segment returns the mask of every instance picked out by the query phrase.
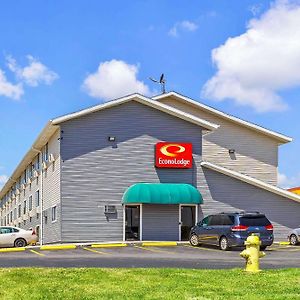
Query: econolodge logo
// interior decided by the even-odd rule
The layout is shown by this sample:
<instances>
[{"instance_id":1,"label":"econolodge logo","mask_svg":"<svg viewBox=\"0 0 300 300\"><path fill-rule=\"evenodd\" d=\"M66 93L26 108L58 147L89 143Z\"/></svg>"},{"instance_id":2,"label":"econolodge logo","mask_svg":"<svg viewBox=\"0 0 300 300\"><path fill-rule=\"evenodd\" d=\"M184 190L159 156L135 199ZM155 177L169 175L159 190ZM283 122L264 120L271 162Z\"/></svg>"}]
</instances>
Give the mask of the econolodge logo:
<instances>
[{"instance_id":1,"label":"econolodge logo","mask_svg":"<svg viewBox=\"0 0 300 300\"><path fill-rule=\"evenodd\" d=\"M155 166L158 168L192 168L192 144L190 143L165 142L160 142L156 144L155 159Z\"/></svg>"}]
</instances>

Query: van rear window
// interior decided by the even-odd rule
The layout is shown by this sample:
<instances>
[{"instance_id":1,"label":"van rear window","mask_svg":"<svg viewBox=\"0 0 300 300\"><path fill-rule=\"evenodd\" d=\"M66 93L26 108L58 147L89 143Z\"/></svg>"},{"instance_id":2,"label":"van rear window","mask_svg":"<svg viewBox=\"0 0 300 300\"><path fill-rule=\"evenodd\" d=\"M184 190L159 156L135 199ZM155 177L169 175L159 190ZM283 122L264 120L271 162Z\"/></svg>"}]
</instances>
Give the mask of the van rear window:
<instances>
[{"instance_id":1,"label":"van rear window","mask_svg":"<svg viewBox=\"0 0 300 300\"><path fill-rule=\"evenodd\" d=\"M264 216L243 216L245 217L240 217L240 225L251 226L266 226L271 224L269 220Z\"/></svg>"}]
</instances>

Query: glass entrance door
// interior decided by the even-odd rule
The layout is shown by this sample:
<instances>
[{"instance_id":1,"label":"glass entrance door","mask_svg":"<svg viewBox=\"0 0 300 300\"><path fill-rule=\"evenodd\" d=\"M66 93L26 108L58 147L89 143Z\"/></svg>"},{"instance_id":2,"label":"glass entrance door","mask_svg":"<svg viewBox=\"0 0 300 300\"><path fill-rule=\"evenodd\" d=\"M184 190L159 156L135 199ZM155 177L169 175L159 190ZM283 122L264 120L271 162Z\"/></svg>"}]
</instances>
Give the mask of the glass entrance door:
<instances>
[{"instance_id":1,"label":"glass entrance door","mask_svg":"<svg viewBox=\"0 0 300 300\"><path fill-rule=\"evenodd\" d=\"M180 223L181 236L181 240L184 241L189 240L189 235L191 228L195 225L196 219L196 206L182 206L180 207L181 211L181 215L180 213L181 218Z\"/></svg>"},{"instance_id":2,"label":"glass entrance door","mask_svg":"<svg viewBox=\"0 0 300 300\"><path fill-rule=\"evenodd\" d=\"M139 240L140 234L140 206L138 205L135 205L131 206L126 206L125 209L125 240Z\"/></svg>"}]
</instances>

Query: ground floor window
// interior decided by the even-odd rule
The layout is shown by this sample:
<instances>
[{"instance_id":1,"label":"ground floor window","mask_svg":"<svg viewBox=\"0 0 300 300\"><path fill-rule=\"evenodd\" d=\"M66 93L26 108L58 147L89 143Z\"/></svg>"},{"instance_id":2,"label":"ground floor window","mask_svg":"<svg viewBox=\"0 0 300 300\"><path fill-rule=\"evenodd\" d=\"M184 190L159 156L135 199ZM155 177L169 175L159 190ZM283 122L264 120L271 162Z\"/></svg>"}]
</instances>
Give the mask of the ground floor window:
<instances>
[{"instance_id":1,"label":"ground floor window","mask_svg":"<svg viewBox=\"0 0 300 300\"><path fill-rule=\"evenodd\" d=\"M55 206L53 207L52 208L52 214L51 219L52 217L52 222L53 222L57 220L57 207Z\"/></svg>"}]
</instances>

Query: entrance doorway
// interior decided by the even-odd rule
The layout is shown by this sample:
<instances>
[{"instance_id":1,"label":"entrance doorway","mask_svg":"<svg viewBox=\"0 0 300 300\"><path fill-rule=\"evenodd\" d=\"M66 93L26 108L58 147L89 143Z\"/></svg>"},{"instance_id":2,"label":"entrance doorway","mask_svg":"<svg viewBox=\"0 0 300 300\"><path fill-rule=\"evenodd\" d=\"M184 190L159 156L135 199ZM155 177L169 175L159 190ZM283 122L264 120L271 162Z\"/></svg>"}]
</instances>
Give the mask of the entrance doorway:
<instances>
[{"instance_id":1,"label":"entrance doorway","mask_svg":"<svg viewBox=\"0 0 300 300\"><path fill-rule=\"evenodd\" d=\"M196 223L196 206L192 206L182 205L180 207L180 218L179 222L180 226L179 231L180 235L179 240L185 241L189 240L189 234L191 229Z\"/></svg>"},{"instance_id":2,"label":"entrance doorway","mask_svg":"<svg viewBox=\"0 0 300 300\"><path fill-rule=\"evenodd\" d=\"M125 240L139 240L140 238L140 206L138 205L133 205L131 206L125 206Z\"/></svg>"}]
</instances>

